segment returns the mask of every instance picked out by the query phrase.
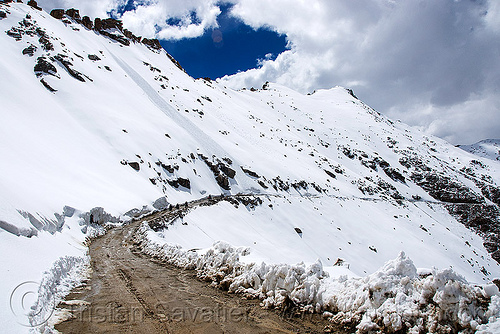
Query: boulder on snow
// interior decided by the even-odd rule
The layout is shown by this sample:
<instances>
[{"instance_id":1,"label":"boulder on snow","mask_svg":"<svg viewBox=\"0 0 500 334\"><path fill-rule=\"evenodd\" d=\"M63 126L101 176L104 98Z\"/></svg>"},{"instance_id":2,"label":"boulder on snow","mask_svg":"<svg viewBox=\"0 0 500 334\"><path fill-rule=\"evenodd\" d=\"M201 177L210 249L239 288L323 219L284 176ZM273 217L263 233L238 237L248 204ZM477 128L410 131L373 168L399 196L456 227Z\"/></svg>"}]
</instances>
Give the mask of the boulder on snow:
<instances>
[{"instance_id":1,"label":"boulder on snow","mask_svg":"<svg viewBox=\"0 0 500 334\"><path fill-rule=\"evenodd\" d=\"M92 54L90 54L89 53L88 58L93 61L98 61L102 59L96 55Z\"/></svg>"},{"instance_id":2,"label":"boulder on snow","mask_svg":"<svg viewBox=\"0 0 500 334\"><path fill-rule=\"evenodd\" d=\"M128 165L134 169L134 170L138 171L140 170L140 166L138 162L128 162Z\"/></svg>"},{"instance_id":3,"label":"boulder on snow","mask_svg":"<svg viewBox=\"0 0 500 334\"><path fill-rule=\"evenodd\" d=\"M0 11L0 19L6 18L7 16L7 15L4 11Z\"/></svg>"}]
</instances>

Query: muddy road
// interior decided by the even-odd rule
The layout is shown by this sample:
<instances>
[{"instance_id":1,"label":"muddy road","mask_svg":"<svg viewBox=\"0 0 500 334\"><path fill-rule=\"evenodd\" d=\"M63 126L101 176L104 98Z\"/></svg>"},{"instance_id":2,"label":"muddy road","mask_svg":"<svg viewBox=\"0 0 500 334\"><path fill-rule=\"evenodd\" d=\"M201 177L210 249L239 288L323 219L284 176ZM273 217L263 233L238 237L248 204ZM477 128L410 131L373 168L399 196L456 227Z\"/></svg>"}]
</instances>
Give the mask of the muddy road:
<instances>
[{"instance_id":1,"label":"muddy road","mask_svg":"<svg viewBox=\"0 0 500 334\"><path fill-rule=\"evenodd\" d=\"M89 247L92 270L92 276L86 285L74 290L59 307L71 313L71 319L54 326L61 333L262 333L302 333L347 332L316 315L262 309L257 300L247 300L238 295L230 294L212 287L198 279L194 271L180 269L164 263L160 263L139 252L135 246L131 237L143 221L137 221L127 225L109 230L105 235L93 240ZM179 211L161 213L166 219L173 218ZM208 205L199 201L188 204L191 209L199 204Z\"/></svg>"}]
</instances>

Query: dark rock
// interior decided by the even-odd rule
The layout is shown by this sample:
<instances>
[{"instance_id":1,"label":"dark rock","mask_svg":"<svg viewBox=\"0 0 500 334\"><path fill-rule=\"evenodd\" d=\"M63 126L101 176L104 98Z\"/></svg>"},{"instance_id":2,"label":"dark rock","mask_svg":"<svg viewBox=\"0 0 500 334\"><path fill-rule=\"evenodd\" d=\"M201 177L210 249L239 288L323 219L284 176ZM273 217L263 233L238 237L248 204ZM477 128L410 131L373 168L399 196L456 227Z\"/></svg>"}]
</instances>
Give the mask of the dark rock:
<instances>
[{"instance_id":1,"label":"dark rock","mask_svg":"<svg viewBox=\"0 0 500 334\"><path fill-rule=\"evenodd\" d=\"M485 202L483 198L468 187L450 179L449 177L432 172L424 174L416 173L412 173L411 179L419 186L427 192L434 198L440 201L450 203L473 203L477 204Z\"/></svg>"},{"instance_id":2,"label":"dark rock","mask_svg":"<svg viewBox=\"0 0 500 334\"><path fill-rule=\"evenodd\" d=\"M4 11L0 11L0 19L6 18L7 16L7 15Z\"/></svg>"},{"instance_id":3,"label":"dark rock","mask_svg":"<svg viewBox=\"0 0 500 334\"><path fill-rule=\"evenodd\" d=\"M259 175L257 173L245 168L241 166L242 171L246 174L252 177L259 178Z\"/></svg>"},{"instance_id":4,"label":"dark rock","mask_svg":"<svg viewBox=\"0 0 500 334\"><path fill-rule=\"evenodd\" d=\"M268 189L268 186L261 180L258 181L258 182L261 187L265 189Z\"/></svg>"},{"instance_id":5,"label":"dark rock","mask_svg":"<svg viewBox=\"0 0 500 334\"><path fill-rule=\"evenodd\" d=\"M483 195L494 203L500 206L500 188L494 187L490 185L484 185L481 187L481 191Z\"/></svg>"},{"instance_id":6,"label":"dark rock","mask_svg":"<svg viewBox=\"0 0 500 334\"><path fill-rule=\"evenodd\" d=\"M230 190L229 181L228 177L227 176L223 174L220 174L216 176L216 180L219 186L224 189L226 190Z\"/></svg>"},{"instance_id":7,"label":"dark rock","mask_svg":"<svg viewBox=\"0 0 500 334\"><path fill-rule=\"evenodd\" d=\"M31 45L24 49L23 48L22 54L24 55L33 56L37 49L37 47L31 44Z\"/></svg>"},{"instance_id":8,"label":"dark rock","mask_svg":"<svg viewBox=\"0 0 500 334\"><path fill-rule=\"evenodd\" d=\"M190 189L190 181L189 179L179 178L177 180L180 186L185 187L185 188Z\"/></svg>"},{"instance_id":9,"label":"dark rock","mask_svg":"<svg viewBox=\"0 0 500 334\"><path fill-rule=\"evenodd\" d=\"M134 169L134 170L138 171L140 170L140 166L138 162L128 162L128 165Z\"/></svg>"},{"instance_id":10,"label":"dark rock","mask_svg":"<svg viewBox=\"0 0 500 334\"><path fill-rule=\"evenodd\" d=\"M162 48L160 43L158 39L151 39L143 38L142 41L142 43L156 50L158 50Z\"/></svg>"},{"instance_id":11,"label":"dark rock","mask_svg":"<svg viewBox=\"0 0 500 334\"><path fill-rule=\"evenodd\" d=\"M49 62L43 57L39 57L37 60L37 63L34 68L34 71L37 76L44 74L52 75L56 76L57 72L57 70L55 66Z\"/></svg>"},{"instance_id":12,"label":"dark rock","mask_svg":"<svg viewBox=\"0 0 500 334\"><path fill-rule=\"evenodd\" d=\"M95 18L94 23L94 30L99 31L101 30L102 26L102 20L99 18Z\"/></svg>"},{"instance_id":13,"label":"dark rock","mask_svg":"<svg viewBox=\"0 0 500 334\"><path fill-rule=\"evenodd\" d=\"M330 171L325 169L326 170L324 170L327 175L335 179L336 177L336 175Z\"/></svg>"},{"instance_id":14,"label":"dark rock","mask_svg":"<svg viewBox=\"0 0 500 334\"><path fill-rule=\"evenodd\" d=\"M38 6L37 2L35 0L31 0L29 1L28 1L27 5L31 6L33 8L41 11L42 9L42 8Z\"/></svg>"},{"instance_id":15,"label":"dark rock","mask_svg":"<svg viewBox=\"0 0 500 334\"><path fill-rule=\"evenodd\" d=\"M43 77L40 81L45 88L51 92L56 92L57 90L51 87L44 79Z\"/></svg>"},{"instance_id":16,"label":"dark rock","mask_svg":"<svg viewBox=\"0 0 500 334\"><path fill-rule=\"evenodd\" d=\"M89 53L88 58L93 61L98 61L102 59L97 56L98 55L91 54L90 55Z\"/></svg>"},{"instance_id":17,"label":"dark rock","mask_svg":"<svg viewBox=\"0 0 500 334\"><path fill-rule=\"evenodd\" d=\"M82 19L82 23L87 29L92 30L93 28L93 23L91 19L87 16L84 16Z\"/></svg>"},{"instance_id":18,"label":"dark rock","mask_svg":"<svg viewBox=\"0 0 500 334\"><path fill-rule=\"evenodd\" d=\"M104 66L105 69L111 72L112 72L111 68L110 67L106 65L107 66Z\"/></svg>"},{"instance_id":19,"label":"dark rock","mask_svg":"<svg viewBox=\"0 0 500 334\"><path fill-rule=\"evenodd\" d=\"M346 88L346 90L348 93L350 95L356 99L358 99L356 95L354 93L352 89L350 89Z\"/></svg>"},{"instance_id":20,"label":"dark rock","mask_svg":"<svg viewBox=\"0 0 500 334\"><path fill-rule=\"evenodd\" d=\"M124 36L116 34L111 33L105 30L101 30L98 32L103 35L109 37L109 38L118 42L123 45L128 46L130 45L130 41Z\"/></svg>"},{"instance_id":21,"label":"dark rock","mask_svg":"<svg viewBox=\"0 0 500 334\"><path fill-rule=\"evenodd\" d=\"M120 31L121 32L123 28L123 24L120 20L112 19L114 18L101 19L97 18L94 20L94 24L95 30L100 31L105 30L116 29Z\"/></svg>"},{"instance_id":22,"label":"dark rock","mask_svg":"<svg viewBox=\"0 0 500 334\"><path fill-rule=\"evenodd\" d=\"M396 181L407 184L406 183L405 177L395 169L391 167L386 167L388 168L384 168L383 170L387 176L389 176L392 180Z\"/></svg>"},{"instance_id":23,"label":"dark rock","mask_svg":"<svg viewBox=\"0 0 500 334\"><path fill-rule=\"evenodd\" d=\"M46 51L53 51L54 49L53 45L50 40L50 38L46 32L42 28L38 27L37 29L36 27L36 33L39 37L39 43L42 44L43 49Z\"/></svg>"},{"instance_id":24,"label":"dark rock","mask_svg":"<svg viewBox=\"0 0 500 334\"><path fill-rule=\"evenodd\" d=\"M51 16L55 18L60 20L61 19L64 17L65 11L62 9L53 9L50 13Z\"/></svg>"},{"instance_id":25,"label":"dark rock","mask_svg":"<svg viewBox=\"0 0 500 334\"><path fill-rule=\"evenodd\" d=\"M220 163L219 162L218 167L221 171L223 173L229 177L230 178L234 178L237 172L228 166L222 163Z\"/></svg>"},{"instance_id":26,"label":"dark rock","mask_svg":"<svg viewBox=\"0 0 500 334\"><path fill-rule=\"evenodd\" d=\"M13 38L17 40L15 41L19 41L23 39L22 38L23 31L18 29L14 27L13 27L5 33L9 36Z\"/></svg>"},{"instance_id":27,"label":"dark rock","mask_svg":"<svg viewBox=\"0 0 500 334\"><path fill-rule=\"evenodd\" d=\"M55 59L63 66L72 77L82 82L85 82L85 80L80 72L77 71L72 68L72 64L71 62L67 60L67 56L61 54L57 54L54 58Z\"/></svg>"},{"instance_id":28,"label":"dark rock","mask_svg":"<svg viewBox=\"0 0 500 334\"><path fill-rule=\"evenodd\" d=\"M125 36L126 37L136 43L140 43L141 39L141 37L136 36L130 31L124 28L123 33Z\"/></svg>"},{"instance_id":29,"label":"dark rock","mask_svg":"<svg viewBox=\"0 0 500 334\"><path fill-rule=\"evenodd\" d=\"M80 19L80 14L78 9L76 9L72 8L65 11L66 15L71 18L79 21Z\"/></svg>"}]
</instances>

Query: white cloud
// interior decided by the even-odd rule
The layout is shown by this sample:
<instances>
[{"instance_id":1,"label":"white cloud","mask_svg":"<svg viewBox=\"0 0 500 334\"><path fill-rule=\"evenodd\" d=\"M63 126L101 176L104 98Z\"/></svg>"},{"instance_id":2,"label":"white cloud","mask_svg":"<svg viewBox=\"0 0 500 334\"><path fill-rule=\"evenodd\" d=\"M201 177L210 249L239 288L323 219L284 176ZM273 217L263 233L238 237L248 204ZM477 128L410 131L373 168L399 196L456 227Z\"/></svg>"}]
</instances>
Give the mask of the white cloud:
<instances>
[{"instance_id":1,"label":"white cloud","mask_svg":"<svg viewBox=\"0 0 500 334\"><path fill-rule=\"evenodd\" d=\"M217 27L217 17L221 12L218 6L215 5L215 0L210 1L196 0L183 1L167 0L146 3L138 6L135 10L124 13L122 17L125 26L136 34L147 36L154 36L161 39L171 39L176 40L184 38L190 38L197 37L203 34L205 30ZM167 20L171 18L178 18L180 22L175 25L168 25Z\"/></svg>"}]
</instances>

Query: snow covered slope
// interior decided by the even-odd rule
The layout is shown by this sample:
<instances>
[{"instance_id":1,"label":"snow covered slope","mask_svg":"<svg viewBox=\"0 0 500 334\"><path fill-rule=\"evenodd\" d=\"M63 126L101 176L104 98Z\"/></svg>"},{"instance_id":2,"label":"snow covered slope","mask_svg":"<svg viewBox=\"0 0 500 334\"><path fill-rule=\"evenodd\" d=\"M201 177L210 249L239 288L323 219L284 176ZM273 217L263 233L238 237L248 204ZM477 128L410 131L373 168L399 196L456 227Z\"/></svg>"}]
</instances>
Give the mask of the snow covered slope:
<instances>
[{"instance_id":1,"label":"snow covered slope","mask_svg":"<svg viewBox=\"0 0 500 334\"><path fill-rule=\"evenodd\" d=\"M399 122L393 122L358 100L351 91L338 87L305 96L277 84L266 84L262 89L234 91L218 83L189 77L155 41L138 39L113 20L89 21L74 11L54 13L60 19L21 3L0 4L0 78L0 160L0 253L12 255L3 258L2 277L8 277L0 292L3 301L21 279L38 279L60 255L84 256L83 242L89 226L124 220L153 209L211 195L244 193L261 195L262 203L252 207L231 205L225 202L191 212L183 219L187 222L161 232L163 239L186 248L205 248L222 239L232 245L250 247L249 261L282 262L314 262L319 258L327 270L334 272L338 258L349 264L349 276L368 275L404 250L419 268L451 268L471 282L484 283L500 277L499 248L500 162L480 158ZM20 256L28 263L43 257L38 266L14 268Z\"/></svg>"},{"instance_id":2,"label":"snow covered slope","mask_svg":"<svg viewBox=\"0 0 500 334\"><path fill-rule=\"evenodd\" d=\"M500 139L487 139L470 145L459 145L460 148L468 152L476 155L482 157L497 161L500 161Z\"/></svg>"}]
</instances>

